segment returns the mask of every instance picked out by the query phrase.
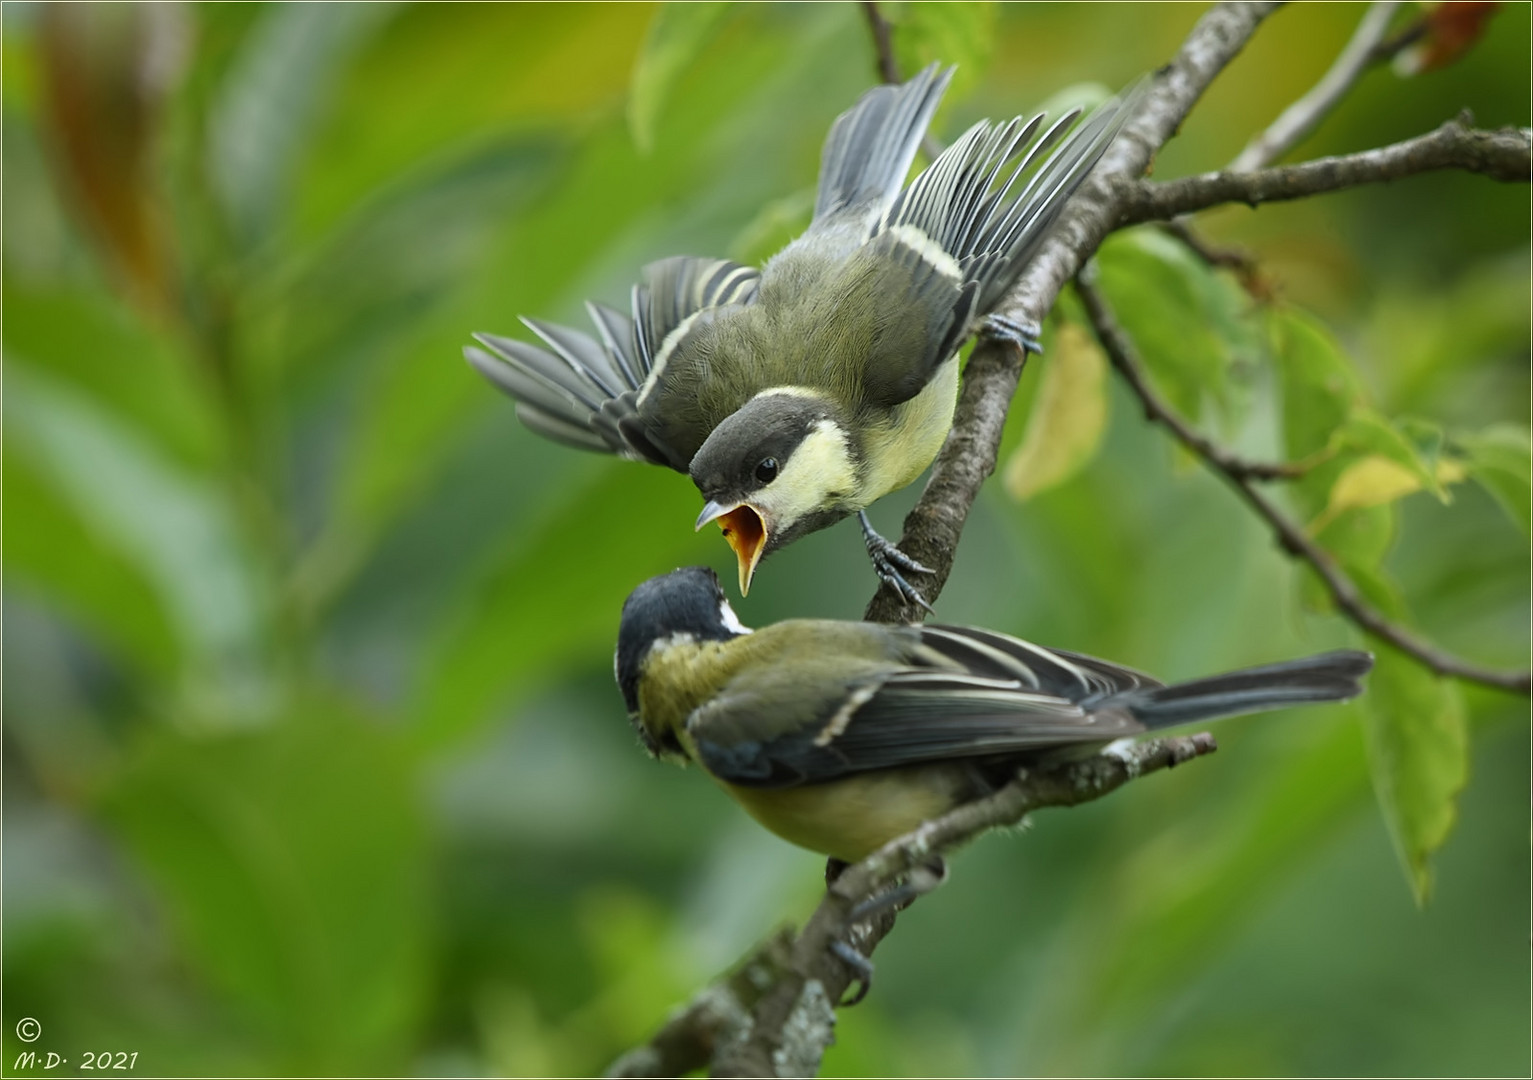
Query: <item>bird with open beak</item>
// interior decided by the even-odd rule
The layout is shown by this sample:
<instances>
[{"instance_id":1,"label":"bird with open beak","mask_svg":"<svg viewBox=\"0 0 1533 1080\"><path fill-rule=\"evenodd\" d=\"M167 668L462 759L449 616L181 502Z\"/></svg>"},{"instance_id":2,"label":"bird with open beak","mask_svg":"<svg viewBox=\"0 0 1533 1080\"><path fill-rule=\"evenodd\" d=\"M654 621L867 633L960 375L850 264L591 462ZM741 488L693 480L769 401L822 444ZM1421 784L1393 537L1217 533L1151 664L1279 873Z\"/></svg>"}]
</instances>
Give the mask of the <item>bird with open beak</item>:
<instances>
[{"instance_id":1,"label":"bird with open beak","mask_svg":"<svg viewBox=\"0 0 1533 1080\"><path fill-rule=\"evenodd\" d=\"M903 85L873 88L835 121L825 145L814 213L806 232L758 269L725 260L681 255L649 265L632 294L630 314L589 303L599 340L574 329L524 318L546 348L486 333L464 351L470 363L517 401L517 415L530 429L561 443L671 467L690 475L706 502L696 527L717 521L737 557L742 595L766 553L856 513L878 576L909 602L925 603L906 576L930 572L872 530L863 508L916 479L933 460L951 428L959 377L958 348L977 329L1036 351L1036 329L994 315L995 309L1132 110L1133 97L1108 102L1072 131L1078 110L1046 126L1043 115L974 125L908 184L904 181L953 72L933 64Z\"/></svg>"}]
</instances>

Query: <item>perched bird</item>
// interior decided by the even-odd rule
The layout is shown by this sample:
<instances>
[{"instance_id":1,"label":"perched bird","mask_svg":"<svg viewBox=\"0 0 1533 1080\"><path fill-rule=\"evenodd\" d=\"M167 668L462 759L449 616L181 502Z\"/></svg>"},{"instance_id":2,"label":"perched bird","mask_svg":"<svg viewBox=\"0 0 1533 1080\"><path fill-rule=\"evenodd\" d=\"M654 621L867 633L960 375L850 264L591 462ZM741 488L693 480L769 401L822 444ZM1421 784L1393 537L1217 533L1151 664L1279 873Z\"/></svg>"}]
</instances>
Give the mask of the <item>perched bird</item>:
<instances>
[{"instance_id":1,"label":"perched bird","mask_svg":"<svg viewBox=\"0 0 1533 1080\"><path fill-rule=\"evenodd\" d=\"M903 85L873 88L835 121L825 144L813 218L805 233L758 269L725 260L682 255L648 265L631 296L631 316L594 302L587 307L599 337L532 318L522 321L548 348L485 333L464 350L467 361L518 402L516 412L526 427L561 443L670 467L689 474L706 501L694 527L717 521L737 556L742 595L764 554L857 512L879 577L910 599L925 603L900 572L928 572L872 530L863 509L883 495L911 483L935 457L951 426L958 382L957 349L978 328L1036 350L1036 330L990 315L1039 246L1070 196L1102 155L1131 109L1121 101L1108 102L1067 137L1078 110L1044 128L1044 116L974 125L906 186L906 176L953 71L933 64Z\"/></svg>"},{"instance_id":2,"label":"perched bird","mask_svg":"<svg viewBox=\"0 0 1533 1080\"><path fill-rule=\"evenodd\" d=\"M1374 659L1363 651L1339 651L1221 674L1171 686L1116 664L975 628L791 619L752 633L738 622L711 570L693 566L642 583L625 602L616 654L616 677L643 744L656 756L695 761L760 823L794 844L852 863L922 823L999 788L1029 759L1090 754L1115 739L1165 727L1305 703L1343 701L1357 696Z\"/></svg>"}]
</instances>

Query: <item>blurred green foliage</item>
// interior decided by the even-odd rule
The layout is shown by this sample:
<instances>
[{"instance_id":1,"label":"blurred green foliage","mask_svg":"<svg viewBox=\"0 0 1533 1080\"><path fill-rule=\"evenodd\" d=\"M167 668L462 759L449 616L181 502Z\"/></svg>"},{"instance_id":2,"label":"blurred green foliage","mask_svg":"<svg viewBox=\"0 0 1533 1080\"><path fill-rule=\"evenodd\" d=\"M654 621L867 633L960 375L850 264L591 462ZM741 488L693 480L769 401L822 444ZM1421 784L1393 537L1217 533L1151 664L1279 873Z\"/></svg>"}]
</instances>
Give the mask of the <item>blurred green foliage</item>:
<instances>
[{"instance_id":1,"label":"blurred green foliage","mask_svg":"<svg viewBox=\"0 0 1533 1080\"><path fill-rule=\"evenodd\" d=\"M716 535L691 533L695 493L666 472L576 455L531 437L458 357L470 330L513 331L518 312L579 323L584 297L620 302L642 262L681 251L761 259L804 224L823 132L874 76L867 31L856 5L338 5L6 6L4 11L5 591L5 1063L17 1061L16 1020L40 1020L39 1052L132 1051L152 1074L590 1074L781 920L805 916L820 886L818 861L762 833L698 777L639 755L609 678L617 610L634 583L683 563L730 563ZM1224 724L1217 758L973 847L881 949L876 993L844 1017L826 1074L1527 1074L1528 702L1437 678L1386 650L1361 704ZM1380 606L1461 655L1512 666L1528 656L1528 189L1444 173L1307 202L1205 215L1209 235L1254 250L1272 296L1261 303L1150 229L1115 237L1100 256L1102 284L1170 400L1242 452L1315 464L1285 496ZM1226 489L1184 457L1087 358L1073 407L1100 424L1019 505L994 483L976 508L939 614L1184 677L1360 640ZM956 58L966 66L938 132L1031 107L1069 86L1119 86L1167 59L1199 12L1190 6L940 5L890 4L901 62ZM1376 69L1298 154L1358 149L1421 132L1468 106L1483 124L1527 123L1529 8L1508 4L1460 63L1410 80ZM1219 166L1317 77L1356 25L1357 5L1301 5L1272 18L1155 162L1159 178ZM742 617L855 616L873 583L851 526L811 536L772 560ZM1025 375L1005 450L1050 416L1047 356ZM894 531L914 488L875 508L879 527Z\"/></svg>"}]
</instances>

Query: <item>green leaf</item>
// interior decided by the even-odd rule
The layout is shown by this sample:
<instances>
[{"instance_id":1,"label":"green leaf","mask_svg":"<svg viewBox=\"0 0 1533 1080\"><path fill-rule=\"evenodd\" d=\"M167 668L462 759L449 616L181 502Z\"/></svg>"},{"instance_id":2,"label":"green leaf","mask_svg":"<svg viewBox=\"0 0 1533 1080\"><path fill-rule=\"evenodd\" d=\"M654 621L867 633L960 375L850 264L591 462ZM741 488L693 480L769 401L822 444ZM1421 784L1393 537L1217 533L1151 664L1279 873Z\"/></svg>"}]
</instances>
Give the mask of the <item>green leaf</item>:
<instances>
[{"instance_id":1,"label":"green leaf","mask_svg":"<svg viewBox=\"0 0 1533 1080\"><path fill-rule=\"evenodd\" d=\"M208 708L242 714L260 710L269 688L258 663L266 615L263 594L227 495L205 479L176 466L132 429L68 387L19 364L7 371L6 429L95 538L122 555L151 583L176 627L184 650L204 663L194 690L209 695Z\"/></svg>"},{"instance_id":2,"label":"green leaf","mask_svg":"<svg viewBox=\"0 0 1533 1080\"><path fill-rule=\"evenodd\" d=\"M629 95L628 116L630 131L637 146L646 153L653 149L658 119L667 97L687 66L711 41L730 9L730 4L718 2L679 3L664 3L654 16L633 70Z\"/></svg>"},{"instance_id":3,"label":"green leaf","mask_svg":"<svg viewBox=\"0 0 1533 1080\"><path fill-rule=\"evenodd\" d=\"M4 334L8 366L23 362L42 370L129 425L175 459L188 465L209 469L223 459L226 438L208 380L198 379L197 359L167 334L155 334L151 325L111 296L81 291L31 289L13 273L6 278Z\"/></svg>"},{"instance_id":4,"label":"green leaf","mask_svg":"<svg viewBox=\"0 0 1533 1080\"><path fill-rule=\"evenodd\" d=\"M458 357L465 332L462 298L483 289L483 264L508 223L523 214L563 156L563 145L540 136L496 142L435 169L423 169L366 202L283 275L276 289L255 292L247 302L245 353L287 398L334 383L338 372L366 365L371 375L398 350L412 347L424 333L434 335L437 359L445 364ZM372 393L372 379L360 379L362 393Z\"/></svg>"},{"instance_id":5,"label":"green leaf","mask_svg":"<svg viewBox=\"0 0 1533 1080\"><path fill-rule=\"evenodd\" d=\"M1030 414L1023 442L1007 463L1003 477L1004 489L1020 502L1070 479L1089 463L1100 446L1108 415L1106 388L1107 361L1095 339L1076 323L1065 323L1055 335L1053 346L1044 360L1041 383Z\"/></svg>"},{"instance_id":6,"label":"green leaf","mask_svg":"<svg viewBox=\"0 0 1533 1080\"><path fill-rule=\"evenodd\" d=\"M984 75L994 51L997 4L990 2L912 2L882 3L878 7L891 22L894 51L901 75L907 78L934 61L958 66L949 98L959 101Z\"/></svg>"},{"instance_id":7,"label":"green leaf","mask_svg":"<svg viewBox=\"0 0 1533 1080\"><path fill-rule=\"evenodd\" d=\"M1398 532L1398 509L1393 503L1354 508L1311 526L1311 532L1338 561L1349 576L1377 603L1375 596L1366 585L1393 546ZM1317 573L1302 573L1298 579L1301 602L1306 609L1318 612L1331 612L1335 604Z\"/></svg>"},{"instance_id":8,"label":"green leaf","mask_svg":"<svg viewBox=\"0 0 1533 1080\"><path fill-rule=\"evenodd\" d=\"M1234 284L1223 280L1178 242L1157 229L1143 227L1116 234L1104 244L1097 260L1102 288L1110 298L1120 322L1134 340L1159 389L1183 415L1195 422L1200 418L1205 400L1211 399L1227 408L1231 403L1230 362L1257 349L1259 337L1245 312L1249 305Z\"/></svg>"},{"instance_id":9,"label":"green leaf","mask_svg":"<svg viewBox=\"0 0 1533 1080\"><path fill-rule=\"evenodd\" d=\"M145 742L101 806L156 890L191 958L274 1049L270 1070L315 1075L392 1073L403 1067L420 1007L425 969L425 837L414 777L396 741L378 725L339 718L329 706L256 732L196 738L159 729Z\"/></svg>"},{"instance_id":10,"label":"green leaf","mask_svg":"<svg viewBox=\"0 0 1533 1080\"><path fill-rule=\"evenodd\" d=\"M7 516L5 531L5 568L9 576L8 589L38 588L108 646L157 677L169 680L181 657L181 642L151 582L134 562L112 546L111 539L97 536L30 461L28 452L9 446L4 456L4 485Z\"/></svg>"},{"instance_id":11,"label":"green leaf","mask_svg":"<svg viewBox=\"0 0 1533 1080\"><path fill-rule=\"evenodd\" d=\"M1530 531L1530 439L1528 429L1508 424L1492 426L1472 435L1454 437L1454 444L1466 451L1469 474L1488 491L1527 535Z\"/></svg>"},{"instance_id":12,"label":"green leaf","mask_svg":"<svg viewBox=\"0 0 1533 1080\"><path fill-rule=\"evenodd\" d=\"M1329 331L1309 314L1292 308L1275 311L1270 320L1282 405L1282 429L1284 457L1295 462L1336 452L1339 428L1362 406L1363 388L1354 368ZM1327 504L1332 487L1345 465L1341 460L1324 461L1289 486L1293 496L1309 515L1318 512Z\"/></svg>"},{"instance_id":13,"label":"green leaf","mask_svg":"<svg viewBox=\"0 0 1533 1080\"><path fill-rule=\"evenodd\" d=\"M394 9L388 4L329 5L280 4L267 8L263 18L241 43L241 51L212 106L209 118L208 169L221 204L243 240L254 245L273 223L288 192L288 184L334 80L362 39Z\"/></svg>"},{"instance_id":14,"label":"green leaf","mask_svg":"<svg viewBox=\"0 0 1533 1080\"><path fill-rule=\"evenodd\" d=\"M714 529L695 535L691 525L697 506L696 490L679 477L656 467L614 462L602 464L593 479L580 486L570 481L567 495L540 521L523 518L510 536L511 549L471 582L427 659L419 700L410 712L420 720L419 738L428 746L452 739L490 719L492 707L577 658L609 654L622 601L637 583L652 575L727 552ZM558 618L528 618L537 612L558 612Z\"/></svg>"},{"instance_id":15,"label":"green leaf","mask_svg":"<svg viewBox=\"0 0 1533 1080\"><path fill-rule=\"evenodd\" d=\"M1362 398L1362 385L1351 363L1328 330L1314 318L1294 308L1275 312L1272 321L1283 399L1283 427L1286 455L1291 460L1303 459L1326 448L1338 428L1346 421Z\"/></svg>"},{"instance_id":16,"label":"green leaf","mask_svg":"<svg viewBox=\"0 0 1533 1080\"><path fill-rule=\"evenodd\" d=\"M502 140L537 137L567 140L585 134L592 119L620 106L649 9L643 4L610 5L595 19L587 6L558 4L417 4L396 6L387 26L369 38L348 64L328 98L322 125L307 142L294 192L293 229L307 239L325 235L364 204L403 179L446 171L465 158L490 156Z\"/></svg>"},{"instance_id":17,"label":"green leaf","mask_svg":"<svg viewBox=\"0 0 1533 1080\"><path fill-rule=\"evenodd\" d=\"M1415 480L1415 489L1427 489L1444 502L1451 501L1437 474L1435 454L1441 443L1441 431L1418 420L1407 421L1408 428L1418 439L1412 440L1398 427L1369 409L1361 406L1355 408L1334 435L1334 446L1363 451L1366 456L1387 460ZM1425 456L1420 449L1425 444L1432 458Z\"/></svg>"},{"instance_id":18,"label":"green leaf","mask_svg":"<svg viewBox=\"0 0 1533 1080\"><path fill-rule=\"evenodd\" d=\"M1432 887L1431 856L1443 845L1457 818L1456 798L1468 779L1468 739L1463 702L1456 682L1436 676L1412 658L1387 645L1378 644L1376 665L1363 700L1368 749L1375 790L1417 904L1427 903Z\"/></svg>"}]
</instances>

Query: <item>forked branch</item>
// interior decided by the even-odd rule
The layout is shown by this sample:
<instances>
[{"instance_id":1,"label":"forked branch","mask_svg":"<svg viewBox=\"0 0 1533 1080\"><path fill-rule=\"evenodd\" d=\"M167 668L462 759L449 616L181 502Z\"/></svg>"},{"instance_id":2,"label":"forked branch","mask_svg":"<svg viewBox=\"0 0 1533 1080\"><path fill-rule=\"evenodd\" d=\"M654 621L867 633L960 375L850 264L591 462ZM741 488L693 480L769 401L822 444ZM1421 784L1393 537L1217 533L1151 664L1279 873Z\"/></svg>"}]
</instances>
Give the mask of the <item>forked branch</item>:
<instances>
[{"instance_id":1,"label":"forked branch","mask_svg":"<svg viewBox=\"0 0 1533 1080\"><path fill-rule=\"evenodd\" d=\"M1075 286L1092 327L1110 361L1143 404L1147 417L1165 427L1183 446L1229 482L1252 509L1269 526L1284 551L1310 565L1321 580L1340 612L1357 626L1408 653L1439 674L1448 675L1523 694L1530 693L1530 673L1526 670L1499 670L1463 660L1426 641L1373 607L1333 557L1309 536L1303 527L1282 511L1273 499L1255 484L1262 477L1245 466L1243 462L1197 432L1150 384L1133 342L1114 317L1103 295L1082 275Z\"/></svg>"}]
</instances>

